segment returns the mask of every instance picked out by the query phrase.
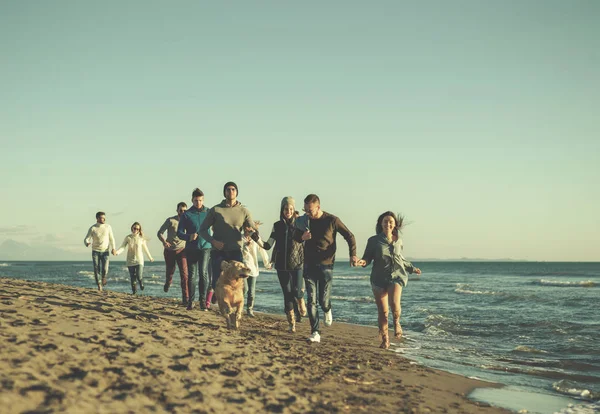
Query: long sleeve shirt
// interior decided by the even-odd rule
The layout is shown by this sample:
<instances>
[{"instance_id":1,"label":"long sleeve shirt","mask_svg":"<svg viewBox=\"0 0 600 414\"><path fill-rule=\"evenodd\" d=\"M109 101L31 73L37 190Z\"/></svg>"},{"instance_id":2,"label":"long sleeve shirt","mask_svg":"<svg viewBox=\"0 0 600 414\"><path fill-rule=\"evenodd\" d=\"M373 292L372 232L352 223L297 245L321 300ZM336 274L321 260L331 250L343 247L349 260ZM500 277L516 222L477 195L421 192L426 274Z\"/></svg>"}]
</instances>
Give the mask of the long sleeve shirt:
<instances>
[{"instance_id":1,"label":"long sleeve shirt","mask_svg":"<svg viewBox=\"0 0 600 414\"><path fill-rule=\"evenodd\" d=\"M406 286L408 282L408 273L414 273L414 266L402 256L402 241L399 237L397 241L389 241L383 232L369 238L365 250L363 257L367 264L373 263L370 278L372 284L381 288L386 288L392 282L399 279L402 285Z\"/></svg>"},{"instance_id":2,"label":"long sleeve shirt","mask_svg":"<svg viewBox=\"0 0 600 414\"><path fill-rule=\"evenodd\" d=\"M200 227L200 236L211 243L216 240L224 243L223 251L241 251L243 247L243 243L242 238L245 227L256 228L248 209L238 202L233 206L229 206L224 199L220 204L216 205L210 209L206 218L202 223ZM209 228L212 228L213 234L209 234Z\"/></svg>"},{"instance_id":3,"label":"long sleeve shirt","mask_svg":"<svg viewBox=\"0 0 600 414\"><path fill-rule=\"evenodd\" d=\"M116 252L117 255L121 254L127 248L126 264L127 266L144 265L144 252L148 258L148 259L153 260L153 259L147 247L146 240L138 235L131 234L126 236L120 248Z\"/></svg>"},{"instance_id":4,"label":"long sleeve shirt","mask_svg":"<svg viewBox=\"0 0 600 414\"><path fill-rule=\"evenodd\" d=\"M354 236L339 218L333 215L323 211L322 216L318 219L308 219L308 216L299 217L296 221L296 226L299 231L295 232L294 237L296 241L301 242L302 231L309 229L312 237L304 242L304 261L306 265L315 265L317 264L330 265L334 264L336 249L336 237L338 232L342 235L348 244L350 257L356 256L356 244Z\"/></svg>"},{"instance_id":5,"label":"long sleeve shirt","mask_svg":"<svg viewBox=\"0 0 600 414\"><path fill-rule=\"evenodd\" d=\"M180 219L178 215L171 217L167 218L163 224L160 228L157 233L159 240L164 241L162 236L165 231L167 232L167 236L164 240L169 243L170 243L170 247L165 249L176 251L180 250L184 248L186 244L185 240L179 238L177 234L178 224L179 226Z\"/></svg>"},{"instance_id":6,"label":"long sleeve shirt","mask_svg":"<svg viewBox=\"0 0 600 414\"><path fill-rule=\"evenodd\" d=\"M211 247L209 242L205 238L201 236L200 231L201 224L205 221L209 211L204 205L199 209L193 206L185 212L180 218L177 230L177 236L181 239L186 241L186 249L207 249ZM194 240L190 240L190 235L197 233L198 237Z\"/></svg>"},{"instance_id":7,"label":"long sleeve shirt","mask_svg":"<svg viewBox=\"0 0 600 414\"><path fill-rule=\"evenodd\" d=\"M105 223L101 224L97 223L90 227L88 231L84 240L84 244L91 243L93 251L101 252L105 252L116 248L116 244L114 238L111 226Z\"/></svg>"},{"instance_id":8,"label":"long sleeve shirt","mask_svg":"<svg viewBox=\"0 0 600 414\"><path fill-rule=\"evenodd\" d=\"M251 277L257 277L259 274L259 269L258 256L260 255L262 259L263 266L267 267L270 262L268 255L264 249L258 246L254 240L250 240L250 242L244 241L244 245L242 251L243 259L244 263L251 271L249 275Z\"/></svg>"}]
</instances>

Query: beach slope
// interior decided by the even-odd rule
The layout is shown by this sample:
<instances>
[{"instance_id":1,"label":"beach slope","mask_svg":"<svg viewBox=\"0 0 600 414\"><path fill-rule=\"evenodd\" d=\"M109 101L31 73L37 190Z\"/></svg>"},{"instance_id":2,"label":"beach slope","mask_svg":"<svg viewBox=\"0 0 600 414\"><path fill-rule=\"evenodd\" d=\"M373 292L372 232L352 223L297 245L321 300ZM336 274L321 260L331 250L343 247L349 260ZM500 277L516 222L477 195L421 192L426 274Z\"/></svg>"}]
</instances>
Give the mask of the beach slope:
<instances>
[{"instance_id":1,"label":"beach slope","mask_svg":"<svg viewBox=\"0 0 600 414\"><path fill-rule=\"evenodd\" d=\"M321 344L309 344L304 340L310 334L307 318L299 325L297 334L287 333L285 319L277 315L258 314L254 319L243 317L240 332L230 332L225 327L225 320L214 311L186 310L171 299L141 296L37 282L0 278L0 402L3 412L17 413L32 412L104 413L145 412L213 413L220 412L287 412L472 413L502 413L507 411L469 401L465 396L471 389L489 384L416 365L392 352L379 350L376 329L334 322L332 327L323 329Z\"/></svg>"}]
</instances>

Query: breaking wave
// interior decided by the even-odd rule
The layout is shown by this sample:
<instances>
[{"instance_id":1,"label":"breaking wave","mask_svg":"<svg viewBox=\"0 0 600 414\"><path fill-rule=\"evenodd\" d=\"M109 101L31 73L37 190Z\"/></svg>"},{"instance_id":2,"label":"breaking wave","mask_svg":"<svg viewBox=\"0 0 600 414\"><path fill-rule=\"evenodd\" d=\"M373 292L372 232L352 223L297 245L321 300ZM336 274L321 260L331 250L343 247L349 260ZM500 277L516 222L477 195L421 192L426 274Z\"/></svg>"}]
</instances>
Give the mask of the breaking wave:
<instances>
[{"instance_id":1,"label":"breaking wave","mask_svg":"<svg viewBox=\"0 0 600 414\"><path fill-rule=\"evenodd\" d=\"M540 279L533 282L533 284L544 286L561 287L596 287L597 283L593 282L592 280L580 281L566 281L556 280Z\"/></svg>"}]
</instances>

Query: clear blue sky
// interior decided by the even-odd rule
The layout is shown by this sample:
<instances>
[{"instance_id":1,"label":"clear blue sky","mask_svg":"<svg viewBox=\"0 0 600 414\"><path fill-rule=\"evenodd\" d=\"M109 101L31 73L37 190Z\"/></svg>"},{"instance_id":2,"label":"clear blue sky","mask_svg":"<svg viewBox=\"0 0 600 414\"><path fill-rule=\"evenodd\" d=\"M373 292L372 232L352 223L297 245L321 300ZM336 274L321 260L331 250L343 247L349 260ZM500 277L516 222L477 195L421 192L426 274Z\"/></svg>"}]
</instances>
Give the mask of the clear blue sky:
<instances>
[{"instance_id":1,"label":"clear blue sky","mask_svg":"<svg viewBox=\"0 0 600 414\"><path fill-rule=\"evenodd\" d=\"M534 260L600 261L600 1L423 1L326 2L78 1L0 1L0 120L1 163L0 244L8 238L33 245L54 245L80 254L86 251L82 241L98 210L104 210L120 244L133 221L140 221L151 239L150 250L159 259L162 251L154 233L180 200L189 202L192 188L203 188L208 206L221 201L223 183L234 179L240 188L239 199L261 220L269 224L277 219L280 199L289 194L300 202L307 193L318 193L324 209L339 216L356 235L361 255L379 213L389 210L404 212L410 224L404 234L406 256L414 258L508 258ZM348 256L340 237L340 257Z\"/></svg>"}]
</instances>

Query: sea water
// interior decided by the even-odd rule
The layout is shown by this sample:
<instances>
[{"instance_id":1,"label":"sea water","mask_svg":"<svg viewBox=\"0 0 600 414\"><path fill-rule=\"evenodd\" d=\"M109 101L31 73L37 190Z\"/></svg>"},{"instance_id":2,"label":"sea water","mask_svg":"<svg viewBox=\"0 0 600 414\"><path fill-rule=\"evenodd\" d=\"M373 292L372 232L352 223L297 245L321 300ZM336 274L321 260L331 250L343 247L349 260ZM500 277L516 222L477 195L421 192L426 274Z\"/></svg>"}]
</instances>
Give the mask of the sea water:
<instances>
[{"instance_id":1,"label":"sea water","mask_svg":"<svg viewBox=\"0 0 600 414\"><path fill-rule=\"evenodd\" d=\"M473 394L473 398L480 399L515 410L526 409L531 413L566 412L598 412L600 396L600 263L504 262L456 262L415 262L424 271L420 277L410 279L402 294L402 322L405 338L400 341L393 341L390 350L424 365L464 375L507 385L503 392L515 392L534 397L522 406L510 405L516 399L498 394ZM334 321L377 327L377 313L369 281L370 269L352 268L347 261L339 261L335 264L332 299ZM91 260L87 262L0 262L0 276L95 288ZM257 285L255 311L283 314L283 298L275 271L261 270ZM144 271L145 295L180 299L179 274L175 272L173 285L168 293L164 293L164 263L146 263ZM124 262L111 261L107 289L122 292L131 292L128 272Z\"/></svg>"}]
</instances>

